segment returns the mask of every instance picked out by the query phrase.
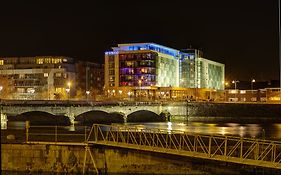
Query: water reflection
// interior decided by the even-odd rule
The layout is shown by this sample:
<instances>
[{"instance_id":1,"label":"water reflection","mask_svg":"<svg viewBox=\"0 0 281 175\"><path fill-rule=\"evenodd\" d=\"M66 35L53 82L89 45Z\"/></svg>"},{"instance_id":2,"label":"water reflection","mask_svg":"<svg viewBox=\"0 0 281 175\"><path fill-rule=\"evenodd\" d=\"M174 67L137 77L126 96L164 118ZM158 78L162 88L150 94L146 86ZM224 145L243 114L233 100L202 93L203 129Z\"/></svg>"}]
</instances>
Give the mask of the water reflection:
<instances>
[{"instance_id":1,"label":"water reflection","mask_svg":"<svg viewBox=\"0 0 281 175\"><path fill-rule=\"evenodd\" d=\"M158 122L156 123L132 123L120 124L123 125L134 126L140 130L145 128L150 129L156 129L154 128L165 130L169 132L175 131L186 132L198 133L203 134L212 134L231 135L245 137L257 138L270 139L276 139L281 140L281 123L275 124L250 124L228 123L211 123L189 122L186 123L182 122ZM8 122L7 128L0 128L3 129L20 129L25 130L25 122L20 122ZM65 130L72 131L78 131L85 130L85 126L79 126L76 122L76 124L64 127Z\"/></svg>"}]
</instances>

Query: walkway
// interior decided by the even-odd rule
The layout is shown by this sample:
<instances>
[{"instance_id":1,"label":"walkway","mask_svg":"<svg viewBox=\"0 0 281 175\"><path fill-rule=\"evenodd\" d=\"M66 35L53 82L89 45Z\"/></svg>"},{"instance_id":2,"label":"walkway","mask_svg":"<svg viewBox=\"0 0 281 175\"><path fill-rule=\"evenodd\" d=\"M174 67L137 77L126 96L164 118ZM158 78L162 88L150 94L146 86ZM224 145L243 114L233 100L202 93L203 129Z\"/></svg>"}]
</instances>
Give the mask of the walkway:
<instances>
[{"instance_id":1,"label":"walkway","mask_svg":"<svg viewBox=\"0 0 281 175\"><path fill-rule=\"evenodd\" d=\"M175 155L192 157L213 160L242 164L247 165L264 167L268 168L281 169L281 142L276 141L246 138L222 135L205 135L194 133L188 133L181 131L172 131L156 129L149 129L123 125L108 125L94 124L91 129L87 128L83 129L77 134L70 133L55 127L56 128L44 137L42 127L35 130L31 128L28 128L26 136L26 143L42 143L83 145L86 147L86 152L95 144L149 151ZM37 131L32 133L29 131Z\"/></svg>"}]
</instances>

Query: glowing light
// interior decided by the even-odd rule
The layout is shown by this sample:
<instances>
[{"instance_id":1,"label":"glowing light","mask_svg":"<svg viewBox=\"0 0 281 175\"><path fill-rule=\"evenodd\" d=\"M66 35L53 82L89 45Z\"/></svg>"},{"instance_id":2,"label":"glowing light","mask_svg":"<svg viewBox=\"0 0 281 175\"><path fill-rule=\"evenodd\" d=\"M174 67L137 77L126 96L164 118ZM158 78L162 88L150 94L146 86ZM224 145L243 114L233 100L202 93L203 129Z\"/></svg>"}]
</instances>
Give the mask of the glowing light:
<instances>
[{"instance_id":1,"label":"glowing light","mask_svg":"<svg viewBox=\"0 0 281 175\"><path fill-rule=\"evenodd\" d=\"M172 122L169 122L167 123L168 127L167 128L169 134L172 130Z\"/></svg>"},{"instance_id":2,"label":"glowing light","mask_svg":"<svg viewBox=\"0 0 281 175\"><path fill-rule=\"evenodd\" d=\"M104 53L107 55L115 55L119 53L116 51L109 51Z\"/></svg>"}]
</instances>

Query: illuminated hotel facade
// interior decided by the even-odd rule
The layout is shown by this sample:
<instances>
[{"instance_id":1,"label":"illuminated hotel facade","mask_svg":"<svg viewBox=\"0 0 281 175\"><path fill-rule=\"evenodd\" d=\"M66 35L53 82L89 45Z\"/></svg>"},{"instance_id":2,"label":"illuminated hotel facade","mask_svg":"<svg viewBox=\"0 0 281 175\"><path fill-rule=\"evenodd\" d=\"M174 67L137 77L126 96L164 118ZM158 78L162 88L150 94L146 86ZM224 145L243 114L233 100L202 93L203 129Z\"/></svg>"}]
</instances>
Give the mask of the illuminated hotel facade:
<instances>
[{"instance_id":1,"label":"illuminated hotel facade","mask_svg":"<svg viewBox=\"0 0 281 175\"><path fill-rule=\"evenodd\" d=\"M178 50L152 43L134 43L132 44L118 44L118 47L113 47L111 51L105 53L105 90L108 96L123 97L128 96L129 99L131 96L140 98L144 97L149 99L152 98L177 98L179 95L183 97L191 96L194 97L196 96L195 92L205 89L205 91L220 90L224 90L224 64L219 63L202 58L202 51L194 49Z\"/></svg>"}]
</instances>

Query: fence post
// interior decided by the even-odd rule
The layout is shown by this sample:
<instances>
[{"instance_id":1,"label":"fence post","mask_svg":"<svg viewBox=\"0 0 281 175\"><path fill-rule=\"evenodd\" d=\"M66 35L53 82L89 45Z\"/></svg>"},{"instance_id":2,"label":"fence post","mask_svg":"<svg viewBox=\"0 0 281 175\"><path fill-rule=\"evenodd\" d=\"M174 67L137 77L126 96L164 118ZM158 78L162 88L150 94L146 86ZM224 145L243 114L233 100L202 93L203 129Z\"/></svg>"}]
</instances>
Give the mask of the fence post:
<instances>
[{"instance_id":1,"label":"fence post","mask_svg":"<svg viewBox=\"0 0 281 175\"><path fill-rule=\"evenodd\" d=\"M57 124L55 127L55 142L57 142Z\"/></svg>"},{"instance_id":2,"label":"fence post","mask_svg":"<svg viewBox=\"0 0 281 175\"><path fill-rule=\"evenodd\" d=\"M86 142L87 138L87 133L86 126L84 126L85 132L84 142Z\"/></svg>"},{"instance_id":3,"label":"fence post","mask_svg":"<svg viewBox=\"0 0 281 175\"><path fill-rule=\"evenodd\" d=\"M27 121L25 122L26 134L26 142L28 142L29 138L29 130L30 124L29 126L29 121Z\"/></svg>"}]
</instances>

